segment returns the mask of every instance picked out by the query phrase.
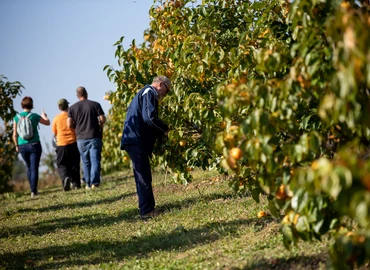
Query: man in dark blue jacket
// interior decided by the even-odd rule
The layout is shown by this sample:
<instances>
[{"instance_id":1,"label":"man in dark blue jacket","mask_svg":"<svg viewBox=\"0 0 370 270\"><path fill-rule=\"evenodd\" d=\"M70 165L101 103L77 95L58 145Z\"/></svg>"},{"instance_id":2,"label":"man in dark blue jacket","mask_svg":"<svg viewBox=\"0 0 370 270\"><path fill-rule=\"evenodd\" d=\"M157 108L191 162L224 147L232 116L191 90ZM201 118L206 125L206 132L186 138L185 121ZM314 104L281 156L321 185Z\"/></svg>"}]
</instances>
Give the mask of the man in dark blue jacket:
<instances>
[{"instance_id":1,"label":"man in dark blue jacket","mask_svg":"<svg viewBox=\"0 0 370 270\"><path fill-rule=\"evenodd\" d=\"M127 151L132 161L138 197L140 214L143 219L155 217L157 214L155 207L155 202L152 187L152 178L149 158L152 153L156 139L162 136L168 132L168 127L158 116L158 100L166 95L170 91L171 83L167 77L163 76L158 76L153 79L152 85L147 85L138 92L130 104L128 108L122 134L121 149Z\"/></svg>"}]
</instances>

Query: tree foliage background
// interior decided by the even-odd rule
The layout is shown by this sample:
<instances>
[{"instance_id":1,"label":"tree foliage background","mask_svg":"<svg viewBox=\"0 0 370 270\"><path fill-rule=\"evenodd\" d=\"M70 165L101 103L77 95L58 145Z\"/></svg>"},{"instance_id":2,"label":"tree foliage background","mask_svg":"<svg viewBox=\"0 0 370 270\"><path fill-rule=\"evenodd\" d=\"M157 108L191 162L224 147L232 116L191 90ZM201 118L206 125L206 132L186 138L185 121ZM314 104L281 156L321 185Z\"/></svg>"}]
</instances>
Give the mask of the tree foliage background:
<instances>
[{"instance_id":1,"label":"tree foliage background","mask_svg":"<svg viewBox=\"0 0 370 270\"><path fill-rule=\"evenodd\" d=\"M12 141L13 129L12 120L16 113L13 106L13 102L14 98L22 92L23 86L18 82L9 82L5 76L0 75L0 117L2 124L0 127L0 194L11 190L11 187L9 185L9 180L11 179L13 167L13 163L16 157L16 153L14 144Z\"/></svg>"},{"instance_id":2,"label":"tree foliage background","mask_svg":"<svg viewBox=\"0 0 370 270\"><path fill-rule=\"evenodd\" d=\"M150 10L150 28L144 32L145 43L136 44L135 39L127 50L122 47L123 36L116 44L116 55L120 68L116 70L109 66L105 67L108 77L117 84L116 91L105 95L112 104L105 132L104 158L103 171L115 170L129 165L127 154L119 150L123 121L127 107L138 90L151 81L155 75L166 75L173 81L172 92L160 102L160 117L170 124L169 139L157 147L152 163L172 171L173 181L186 184L191 179L190 170L195 167L216 169L227 176L231 187L241 194L250 192L256 201L262 193L268 196L270 212L277 217L283 216L281 230L287 248L301 240L319 239L326 234L333 238L332 253L333 265L338 267L360 265L370 258L370 163L369 159L370 121L369 91L370 87L370 53L368 43L370 39L370 10L368 1L330 1L300 0L289 2L282 1L204 0L198 5L186 0L156 2Z\"/></svg>"}]
</instances>

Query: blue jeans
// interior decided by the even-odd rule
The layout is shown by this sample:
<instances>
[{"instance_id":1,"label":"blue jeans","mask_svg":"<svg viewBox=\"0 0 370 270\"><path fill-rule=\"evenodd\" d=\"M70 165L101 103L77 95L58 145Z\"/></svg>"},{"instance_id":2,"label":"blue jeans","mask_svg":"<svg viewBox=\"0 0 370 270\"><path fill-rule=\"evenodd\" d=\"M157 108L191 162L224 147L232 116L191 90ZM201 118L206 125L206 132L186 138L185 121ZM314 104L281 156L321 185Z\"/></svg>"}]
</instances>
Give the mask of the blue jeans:
<instances>
[{"instance_id":1,"label":"blue jeans","mask_svg":"<svg viewBox=\"0 0 370 270\"><path fill-rule=\"evenodd\" d=\"M152 177L149 157L150 155L146 149L137 145L124 145L123 149L127 151L132 161L133 165L133 169L137 192L140 215L144 215L154 210L155 206L155 201L152 188Z\"/></svg>"},{"instance_id":2,"label":"blue jeans","mask_svg":"<svg viewBox=\"0 0 370 270\"><path fill-rule=\"evenodd\" d=\"M101 160L102 144L102 139L98 138L91 138L93 139L78 140L77 143L78 147L81 157L83 165L83 176L88 187L91 187L91 185L99 185L100 183Z\"/></svg>"},{"instance_id":3,"label":"blue jeans","mask_svg":"<svg viewBox=\"0 0 370 270\"><path fill-rule=\"evenodd\" d=\"M31 143L27 144L19 145L19 151L21 155L27 166L27 177L29 181L31 192L38 193L37 186L38 188L39 172L39 168L40 160L42 152L42 148L40 142L34 142L36 143Z\"/></svg>"}]
</instances>

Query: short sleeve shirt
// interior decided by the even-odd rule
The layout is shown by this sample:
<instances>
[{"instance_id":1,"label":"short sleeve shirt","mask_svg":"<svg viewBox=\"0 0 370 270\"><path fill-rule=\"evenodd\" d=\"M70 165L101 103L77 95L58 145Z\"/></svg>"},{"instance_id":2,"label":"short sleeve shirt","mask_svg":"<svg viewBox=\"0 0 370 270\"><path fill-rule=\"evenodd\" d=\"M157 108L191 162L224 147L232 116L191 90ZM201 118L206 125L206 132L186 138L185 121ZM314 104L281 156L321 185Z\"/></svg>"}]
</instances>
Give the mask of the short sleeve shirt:
<instances>
[{"instance_id":1,"label":"short sleeve shirt","mask_svg":"<svg viewBox=\"0 0 370 270\"><path fill-rule=\"evenodd\" d=\"M99 116L104 115L104 112L100 104L97 102L89 100L81 100L69 107L68 116L70 118L72 118L75 124L75 128L77 140L81 140L97 138L102 138L102 130L99 124Z\"/></svg>"},{"instance_id":2,"label":"short sleeve shirt","mask_svg":"<svg viewBox=\"0 0 370 270\"><path fill-rule=\"evenodd\" d=\"M76 142L76 137L75 130L73 129L68 128L67 121L68 113L65 111L63 111L53 119L52 126L52 132L56 135L57 141L57 146L65 146L73 143Z\"/></svg>"}]
</instances>

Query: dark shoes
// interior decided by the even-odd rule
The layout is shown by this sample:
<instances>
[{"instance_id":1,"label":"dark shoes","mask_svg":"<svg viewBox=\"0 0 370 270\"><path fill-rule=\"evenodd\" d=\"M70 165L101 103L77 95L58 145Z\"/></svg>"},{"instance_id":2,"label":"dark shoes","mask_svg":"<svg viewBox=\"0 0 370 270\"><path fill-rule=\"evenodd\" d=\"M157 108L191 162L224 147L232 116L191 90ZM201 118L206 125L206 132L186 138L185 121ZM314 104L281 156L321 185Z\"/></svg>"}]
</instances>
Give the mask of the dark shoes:
<instances>
[{"instance_id":1,"label":"dark shoes","mask_svg":"<svg viewBox=\"0 0 370 270\"><path fill-rule=\"evenodd\" d=\"M34 198L38 196L40 194L37 192L31 192L31 198Z\"/></svg>"},{"instance_id":2,"label":"dark shoes","mask_svg":"<svg viewBox=\"0 0 370 270\"><path fill-rule=\"evenodd\" d=\"M141 219L144 220L146 220L154 218L158 216L159 214L160 216L160 212L156 209L154 209L154 210L146 214L142 215L141 214Z\"/></svg>"},{"instance_id":3,"label":"dark shoes","mask_svg":"<svg viewBox=\"0 0 370 270\"><path fill-rule=\"evenodd\" d=\"M70 177L66 177L63 181L63 187L64 191L69 191L70 189L71 183L71 179Z\"/></svg>"},{"instance_id":4,"label":"dark shoes","mask_svg":"<svg viewBox=\"0 0 370 270\"><path fill-rule=\"evenodd\" d=\"M81 188L81 186L79 184L81 183L76 184L78 183L72 183L72 190L76 190Z\"/></svg>"}]
</instances>

